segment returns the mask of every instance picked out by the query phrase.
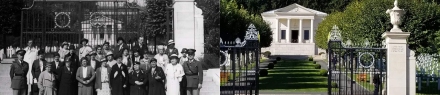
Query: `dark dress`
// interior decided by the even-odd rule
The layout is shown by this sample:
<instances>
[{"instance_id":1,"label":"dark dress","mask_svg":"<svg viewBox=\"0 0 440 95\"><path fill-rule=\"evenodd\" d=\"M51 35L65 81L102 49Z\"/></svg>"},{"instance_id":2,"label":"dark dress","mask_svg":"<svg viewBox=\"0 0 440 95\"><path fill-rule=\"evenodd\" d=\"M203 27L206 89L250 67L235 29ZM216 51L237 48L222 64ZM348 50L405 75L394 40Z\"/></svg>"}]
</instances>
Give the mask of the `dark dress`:
<instances>
[{"instance_id":1,"label":"dark dress","mask_svg":"<svg viewBox=\"0 0 440 95\"><path fill-rule=\"evenodd\" d=\"M110 78L111 94L114 95L127 95L125 94L129 92L127 92L123 86L124 85L126 85L127 88L130 85L127 85L128 73L127 73L128 71L127 66L121 63L121 67L118 67L118 64L113 65L111 69ZM116 73L116 77L115 75Z\"/></svg>"},{"instance_id":2,"label":"dark dress","mask_svg":"<svg viewBox=\"0 0 440 95\"><path fill-rule=\"evenodd\" d=\"M58 91L59 95L77 95L77 93L76 89L78 88L77 81L75 75L76 72L73 72L73 70L71 67L69 71L67 68L69 67L63 66L61 70L59 70L59 74L60 84Z\"/></svg>"},{"instance_id":3,"label":"dark dress","mask_svg":"<svg viewBox=\"0 0 440 95\"><path fill-rule=\"evenodd\" d=\"M63 62L59 62L57 67L55 64L55 61L48 63L51 64L51 67L53 71L53 75L54 74L56 78L55 83L55 88L57 88L58 90L60 83L60 79L59 74L61 69L62 70L64 67L64 63Z\"/></svg>"},{"instance_id":4,"label":"dark dress","mask_svg":"<svg viewBox=\"0 0 440 95\"><path fill-rule=\"evenodd\" d=\"M153 73L150 69L148 73L147 72L148 86L149 84L148 89L149 89L148 91L148 95L165 95L165 83L163 81L165 80L165 76L164 72L161 67L156 67L156 68ZM156 75L157 76L161 77L161 79L155 79Z\"/></svg>"},{"instance_id":5,"label":"dark dress","mask_svg":"<svg viewBox=\"0 0 440 95\"><path fill-rule=\"evenodd\" d=\"M146 73L144 71L140 70L139 72L134 71L130 73L129 77L130 91L130 95L145 95L146 93L145 84L147 84ZM144 83L143 85L139 85L135 84L135 81L143 82Z\"/></svg>"}]
</instances>

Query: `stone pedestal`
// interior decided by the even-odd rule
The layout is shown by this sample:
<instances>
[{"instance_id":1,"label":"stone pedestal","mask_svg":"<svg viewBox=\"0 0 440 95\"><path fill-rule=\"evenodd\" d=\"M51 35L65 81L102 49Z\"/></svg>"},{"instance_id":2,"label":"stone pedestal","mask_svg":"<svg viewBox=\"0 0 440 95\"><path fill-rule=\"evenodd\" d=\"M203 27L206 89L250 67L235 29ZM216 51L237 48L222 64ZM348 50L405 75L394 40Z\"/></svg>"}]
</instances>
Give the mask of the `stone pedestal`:
<instances>
[{"instance_id":1,"label":"stone pedestal","mask_svg":"<svg viewBox=\"0 0 440 95\"><path fill-rule=\"evenodd\" d=\"M174 0L175 2L173 6L174 10L174 33L175 47L179 50L179 54L183 48L192 48L197 50L195 53L195 58L199 58L203 56L204 48L204 34L202 10L201 9L196 7L194 0Z\"/></svg>"},{"instance_id":2,"label":"stone pedestal","mask_svg":"<svg viewBox=\"0 0 440 95\"><path fill-rule=\"evenodd\" d=\"M410 34L409 32L395 31L389 31L391 32L386 32L381 36L385 38L385 39L388 50L387 51L387 67L386 94L389 95L415 95L415 90L414 93L415 87L415 73L411 70L415 70L415 64L410 64L408 55L409 55L410 51L408 47L406 39Z\"/></svg>"}]
</instances>

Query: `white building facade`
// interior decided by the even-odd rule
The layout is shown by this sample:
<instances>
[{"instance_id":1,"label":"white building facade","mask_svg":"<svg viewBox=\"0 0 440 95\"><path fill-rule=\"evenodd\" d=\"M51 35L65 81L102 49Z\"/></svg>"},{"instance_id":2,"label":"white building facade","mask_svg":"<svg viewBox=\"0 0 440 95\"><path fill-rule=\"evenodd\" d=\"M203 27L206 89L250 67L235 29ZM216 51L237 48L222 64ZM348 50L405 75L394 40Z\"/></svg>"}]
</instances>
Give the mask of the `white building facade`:
<instances>
[{"instance_id":1,"label":"white building facade","mask_svg":"<svg viewBox=\"0 0 440 95\"><path fill-rule=\"evenodd\" d=\"M295 3L291 5L278 9L273 10L265 12L261 14L263 19L269 23L273 33L271 46L266 48L261 48L262 52L270 51L272 55L318 55L318 49L315 44L314 37L319 23L324 20L327 14L322 12L307 8Z\"/></svg>"}]
</instances>

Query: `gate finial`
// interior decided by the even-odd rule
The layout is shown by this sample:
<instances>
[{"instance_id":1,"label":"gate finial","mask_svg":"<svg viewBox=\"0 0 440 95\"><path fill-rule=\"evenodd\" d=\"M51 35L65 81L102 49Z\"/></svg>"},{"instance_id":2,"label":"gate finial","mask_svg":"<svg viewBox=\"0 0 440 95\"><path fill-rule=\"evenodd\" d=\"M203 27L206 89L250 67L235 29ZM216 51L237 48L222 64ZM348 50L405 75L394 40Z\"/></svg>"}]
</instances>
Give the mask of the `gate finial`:
<instances>
[{"instance_id":1,"label":"gate finial","mask_svg":"<svg viewBox=\"0 0 440 95\"><path fill-rule=\"evenodd\" d=\"M255 24L250 24L247 31L246 32L245 40L258 40L258 31L254 25Z\"/></svg>"}]
</instances>

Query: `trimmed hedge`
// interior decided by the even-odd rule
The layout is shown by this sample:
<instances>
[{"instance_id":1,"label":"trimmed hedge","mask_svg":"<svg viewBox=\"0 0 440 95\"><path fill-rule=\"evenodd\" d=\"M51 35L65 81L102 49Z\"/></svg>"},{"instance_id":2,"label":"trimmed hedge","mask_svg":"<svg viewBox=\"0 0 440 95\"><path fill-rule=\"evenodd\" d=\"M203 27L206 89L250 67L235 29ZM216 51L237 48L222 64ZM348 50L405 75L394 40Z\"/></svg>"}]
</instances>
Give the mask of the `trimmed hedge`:
<instances>
[{"instance_id":1,"label":"trimmed hedge","mask_svg":"<svg viewBox=\"0 0 440 95\"><path fill-rule=\"evenodd\" d=\"M338 86L335 82L331 82L331 87L333 88L337 88Z\"/></svg>"},{"instance_id":2,"label":"trimmed hedge","mask_svg":"<svg viewBox=\"0 0 440 95\"><path fill-rule=\"evenodd\" d=\"M319 64L315 64L315 69L321 69L321 65Z\"/></svg>"},{"instance_id":3,"label":"trimmed hedge","mask_svg":"<svg viewBox=\"0 0 440 95\"><path fill-rule=\"evenodd\" d=\"M309 62L310 61L313 61L313 57L308 57Z\"/></svg>"},{"instance_id":4,"label":"trimmed hedge","mask_svg":"<svg viewBox=\"0 0 440 95\"><path fill-rule=\"evenodd\" d=\"M313 61L314 64L316 64L316 61Z\"/></svg>"},{"instance_id":5,"label":"trimmed hedge","mask_svg":"<svg viewBox=\"0 0 440 95\"><path fill-rule=\"evenodd\" d=\"M280 57L276 57L276 61L280 61L282 59Z\"/></svg>"},{"instance_id":6,"label":"trimmed hedge","mask_svg":"<svg viewBox=\"0 0 440 95\"><path fill-rule=\"evenodd\" d=\"M320 75L323 76L327 76L328 74L327 75L328 71L324 69L321 69L320 71Z\"/></svg>"},{"instance_id":7,"label":"trimmed hedge","mask_svg":"<svg viewBox=\"0 0 440 95\"><path fill-rule=\"evenodd\" d=\"M268 70L264 69L263 69L259 71L260 76L263 77L268 75Z\"/></svg>"},{"instance_id":8,"label":"trimmed hedge","mask_svg":"<svg viewBox=\"0 0 440 95\"><path fill-rule=\"evenodd\" d=\"M273 69L274 67L274 63L269 63L268 67L269 69Z\"/></svg>"}]
</instances>

